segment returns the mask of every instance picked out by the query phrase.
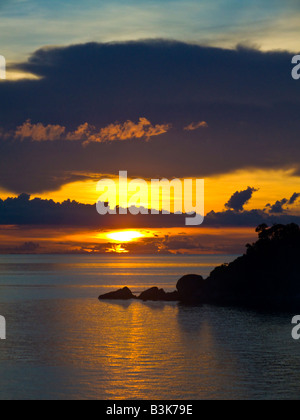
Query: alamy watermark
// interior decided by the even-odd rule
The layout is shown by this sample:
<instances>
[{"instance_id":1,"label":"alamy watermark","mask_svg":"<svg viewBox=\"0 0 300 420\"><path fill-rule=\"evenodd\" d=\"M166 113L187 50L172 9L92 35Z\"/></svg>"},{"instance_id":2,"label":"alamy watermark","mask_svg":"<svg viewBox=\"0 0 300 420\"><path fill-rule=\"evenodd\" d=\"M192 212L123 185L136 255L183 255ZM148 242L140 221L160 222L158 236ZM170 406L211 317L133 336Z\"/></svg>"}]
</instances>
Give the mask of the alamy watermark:
<instances>
[{"instance_id":1,"label":"alamy watermark","mask_svg":"<svg viewBox=\"0 0 300 420\"><path fill-rule=\"evenodd\" d=\"M295 315L293 319L292 320L292 324L296 326L292 329L292 338L295 340L299 340L300 338L300 317L298 314L296 317Z\"/></svg>"},{"instance_id":2,"label":"alamy watermark","mask_svg":"<svg viewBox=\"0 0 300 420\"><path fill-rule=\"evenodd\" d=\"M0 316L0 340L6 340L6 319L2 316Z\"/></svg>"},{"instance_id":3,"label":"alamy watermark","mask_svg":"<svg viewBox=\"0 0 300 420\"><path fill-rule=\"evenodd\" d=\"M186 226L197 226L202 224L204 220L204 179L174 179L170 181L166 179L153 179L149 181L141 179L128 180L128 171L120 171L118 181L111 179L103 179L98 182L97 187L97 191L101 192L97 205L97 210L100 215L125 215L129 213L132 215L136 215L140 214L145 215L149 214L154 215L170 215L173 206L173 213L177 215L186 214L185 222Z\"/></svg>"},{"instance_id":4,"label":"alamy watermark","mask_svg":"<svg viewBox=\"0 0 300 420\"><path fill-rule=\"evenodd\" d=\"M292 58L292 64L296 65L294 66L292 70L292 76L294 80L299 80L300 78L300 55L297 55Z\"/></svg>"},{"instance_id":5,"label":"alamy watermark","mask_svg":"<svg viewBox=\"0 0 300 420\"><path fill-rule=\"evenodd\" d=\"M0 55L0 79L4 80L5 78L6 80L6 60L4 56Z\"/></svg>"}]
</instances>

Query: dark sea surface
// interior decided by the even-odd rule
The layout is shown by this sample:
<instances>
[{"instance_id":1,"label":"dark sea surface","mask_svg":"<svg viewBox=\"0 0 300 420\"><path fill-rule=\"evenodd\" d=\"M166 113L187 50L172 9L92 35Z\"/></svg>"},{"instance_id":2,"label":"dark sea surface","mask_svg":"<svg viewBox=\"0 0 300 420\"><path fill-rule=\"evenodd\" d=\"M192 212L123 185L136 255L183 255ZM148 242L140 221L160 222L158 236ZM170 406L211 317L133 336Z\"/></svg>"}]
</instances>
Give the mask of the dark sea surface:
<instances>
[{"instance_id":1,"label":"dark sea surface","mask_svg":"<svg viewBox=\"0 0 300 420\"><path fill-rule=\"evenodd\" d=\"M136 293L152 286L159 286L168 291L174 290L177 280L184 274L193 273L205 276L217 265L233 260L236 256L147 256L143 257L121 256L52 256L0 256L0 313L7 320L7 340L0 341L0 399L300 399L300 342L293 341L291 320L295 313L285 314L259 313L246 310L206 306L202 307L186 306L178 303L98 302L98 295L127 285Z\"/></svg>"}]
</instances>

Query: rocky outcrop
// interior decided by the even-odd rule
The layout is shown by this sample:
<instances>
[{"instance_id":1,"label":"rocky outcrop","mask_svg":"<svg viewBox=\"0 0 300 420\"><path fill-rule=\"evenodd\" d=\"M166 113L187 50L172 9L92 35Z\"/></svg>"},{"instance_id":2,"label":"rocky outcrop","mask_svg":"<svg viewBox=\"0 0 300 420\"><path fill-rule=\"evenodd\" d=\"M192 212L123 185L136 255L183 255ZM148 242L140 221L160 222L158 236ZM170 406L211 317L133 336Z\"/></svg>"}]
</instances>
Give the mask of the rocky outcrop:
<instances>
[{"instance_id":1,"label":"rocky outcrop","mask_svg":"<svg viewBox=\"0 0 300 420\"><path fill-rule=\"evenodd\" d=\"M125 300L138 299L144 301L167 301L165 302L178 301L179 299L179 295L177 291L171 292L173 293L168 293L163 290L156 287L153 287L141 293L138 297L134 295L128 287L123 287L125 288L112 292L99 296L99 300Z\"/></svg>"},{"instance_id":2,"label":"rocky outcrop","mask_svg":"<svg viewBox=\"0 0 300 420\"><path fill-rule=\"evenodd\" d=\"M179 296L177 292L167 293L162 289L156 288L158 287L153 287L141 293L138 299L145 301L177 301L179 300Z\"/></svg>"},{"instance_id":3,"label":"rocky outcrop","mask_svg":"<svg viewBox=\"0 0 300 420\"><path fill-rule=\"evenodd\" d=\"M154 301L159 301L164 300L166 293L163 289L160 289L156 287L153 287L141 293L138 299L145 301L149 301L147 300Z\"/></svg>"},{"instance_id":4,"label":"rocky outcrop","mask_svg":"<svg viewBox=\"0 0 300 420\"><path fill-rule=\"evenodd\" d=\"M179 300L183 302L195 302L199 301L203 299L204 295L203 296L205 286L205 282L202 276L196 275L186 275L179 280L176 287L178 291Z\"/></svg>"},{"instance_id":5,"label":"rocky outcrop","mask_svg":"<svg viewBox=\"0 0 300 420\"><path fill-rule=\"evenodd\" d=\"M175 292L166 293L165 300L166 301L170 302L173 301L178 301L180 300L179 296L178 291L173 291Z\"/></svg>"},{"instance_id":6,"label":"rocky outcrop","mask_svg":"<svg viewBox=\"0 0 300 420\"><path fill-rule=\"evenodd\" d=\"M131 291L128 287L125 287L123 288L113 292L107 293L103 295L99 296L99 300L125 300L136 299L136 296L133 295Z\"/></svg>"}]
</instances>

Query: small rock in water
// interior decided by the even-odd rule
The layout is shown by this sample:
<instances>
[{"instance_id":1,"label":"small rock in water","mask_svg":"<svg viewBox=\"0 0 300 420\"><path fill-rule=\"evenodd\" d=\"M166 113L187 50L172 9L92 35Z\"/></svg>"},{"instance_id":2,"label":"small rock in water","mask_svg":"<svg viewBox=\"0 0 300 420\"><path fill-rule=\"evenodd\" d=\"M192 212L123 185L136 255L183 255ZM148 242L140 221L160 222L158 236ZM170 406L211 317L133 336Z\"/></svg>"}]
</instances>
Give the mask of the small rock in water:
<instances>
[{"instance_id":1,"label":"small rock in water","mask_svg":"<svg viewBox=\"0 0 300 420\"><path fill-rule=\"evenodd\" d=\"M99 300L125 300L136 299L136 298L128 287L124 287L123 289L120 289L116 291L104 294L104 295L99 296Z\"/></svg>"},{"instance_id":2,"label":"small rock in water","mask_svg":"<svg viewBox=\"0 0 300 420\"><path fill-rule=\"evenodd\" d=\"M152 301L160 301L165 300L166 294L166 292L162 289L160 289L156 287L153 287L141 293L138 299L145 301L149 300Z\"/></svg>"},{"instance_id":3,"label":"small rock in water","mask_svg":"<svg viewBox=\"0 0 300 420\"><path fill-rule=\"evenodd\" d=\"M175 291L171 293L167 293L162 289L156 288L158 287L153 287L141 293L141 295L137 298L144 301L178 301L179 299L179 295L177 291Z\"/></svg>"}]
</instances>

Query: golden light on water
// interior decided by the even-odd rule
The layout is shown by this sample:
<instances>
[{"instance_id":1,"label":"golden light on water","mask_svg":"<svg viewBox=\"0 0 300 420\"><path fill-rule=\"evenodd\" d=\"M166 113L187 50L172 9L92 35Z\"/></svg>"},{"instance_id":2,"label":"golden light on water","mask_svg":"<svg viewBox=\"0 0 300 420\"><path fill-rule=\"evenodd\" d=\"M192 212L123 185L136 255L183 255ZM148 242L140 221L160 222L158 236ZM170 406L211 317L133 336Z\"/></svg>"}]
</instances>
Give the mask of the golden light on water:
<instances>
[{"instance_id":1,"label":"golden light on water","mask_svg":"<svg viewBox=\"0 0 300 420\"><path fill-rule=\"evenodd\" d=\"M109 233L106 235L108 240L109 239L118 242L131 242L138 239L143 238L145 235L138 231L131 230L133 231L121 231Z\"/></svg>"}]
</instances>

